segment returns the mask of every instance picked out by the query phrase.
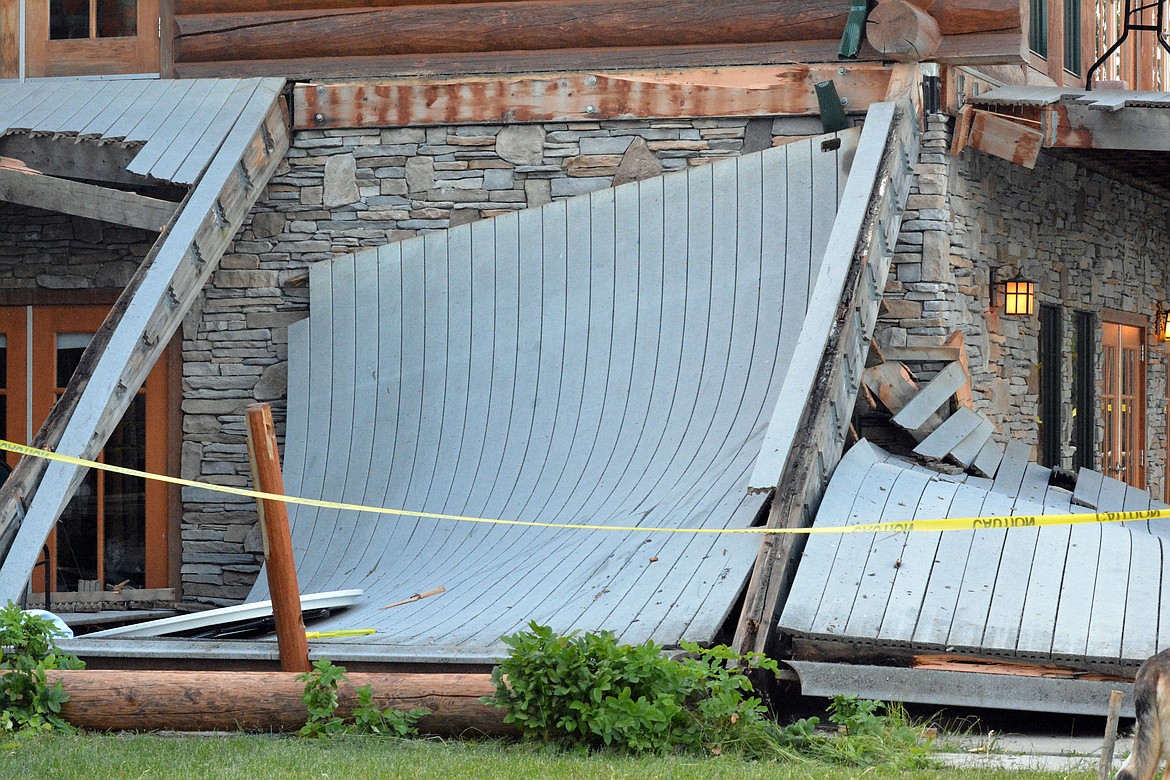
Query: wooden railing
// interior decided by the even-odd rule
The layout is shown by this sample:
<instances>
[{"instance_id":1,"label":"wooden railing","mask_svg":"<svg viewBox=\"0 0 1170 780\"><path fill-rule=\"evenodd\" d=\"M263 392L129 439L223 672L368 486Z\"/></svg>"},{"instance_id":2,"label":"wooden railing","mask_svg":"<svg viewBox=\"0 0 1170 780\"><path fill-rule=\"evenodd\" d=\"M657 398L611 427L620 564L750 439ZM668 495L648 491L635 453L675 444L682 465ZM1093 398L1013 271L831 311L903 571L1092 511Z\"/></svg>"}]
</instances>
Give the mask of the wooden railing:
<instances>
[{"instance_id":1,"label":"wooden railing","mask_svg":"<svg viewBox=\"0 0 1170 780\"><path fill-rule=\"evenodd\" d=\"M1131 31L1125 43L1105 61L1094 75L1095 80L1123 80L1130 89L1170 91L1170 55L1159 44L1153 31ZM1089 39L1086 43L1085 70L1124 34L1126 0L1087 0L1083 6L1086 18L1092 20ZM1133 6L1152 4L1140 12L1140 24L1154 24L1156 15L1155 0L1134 0Z\"/></svg>"}]
</instances>

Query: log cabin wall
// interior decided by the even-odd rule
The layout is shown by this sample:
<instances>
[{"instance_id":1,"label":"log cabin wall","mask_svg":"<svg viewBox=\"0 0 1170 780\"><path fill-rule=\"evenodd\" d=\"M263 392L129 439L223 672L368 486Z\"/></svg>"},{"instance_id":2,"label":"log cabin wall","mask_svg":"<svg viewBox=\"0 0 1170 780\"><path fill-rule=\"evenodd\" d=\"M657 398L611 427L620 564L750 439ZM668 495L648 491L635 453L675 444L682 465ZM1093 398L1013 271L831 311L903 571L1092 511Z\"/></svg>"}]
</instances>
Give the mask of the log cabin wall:
<instances>
[{"instance_id":1,"label":"log cabin wall","mask_svg":"<svg viewBox=\"0 0 1170 780\"><path fill-rule=\"evenodd\" d=\"M733 0L717 3L702 0L386 0L175 0L172 26L174 74L179 77L268 74L296 79L670 67L799 62L835 62L850 5L842 0ZM1024 61L1023 14L1018 0L933 0L927 3L942 35L937 55L941 61L982 62ZM860 59L880 60L873 48L863 46Z\"/></svg>"}]
</instances>

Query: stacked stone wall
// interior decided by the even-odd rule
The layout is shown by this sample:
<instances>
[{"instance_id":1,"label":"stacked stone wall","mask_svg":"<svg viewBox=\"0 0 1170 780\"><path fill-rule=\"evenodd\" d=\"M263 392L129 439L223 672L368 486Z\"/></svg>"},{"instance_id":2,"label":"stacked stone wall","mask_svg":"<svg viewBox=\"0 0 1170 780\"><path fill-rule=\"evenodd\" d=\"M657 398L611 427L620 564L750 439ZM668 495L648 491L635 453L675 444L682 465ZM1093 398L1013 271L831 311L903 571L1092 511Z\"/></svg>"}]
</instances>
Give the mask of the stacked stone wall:
<instances>
[{"instance_id":1,"label":"stacked stone wall","mask_svg":"<svg viewBox=\"0 0 1170 780\"><path fill-rule=\"evenodd\" d=\"M1039 317L1010 317L990 308L989 285L993 269L1001 280L1018 273L1037 282L1037 303L1061 305L1064 341L1062 347L1062 466L1073 465L1073 384L1076 311L1102 313L1110 309L1142 317L1153 327L1153 316L1167 295L1166 249L1170 244L1170 203L1154 195L1045 152L1033 171L967 148L956 158L948 153L952 127L947 117L933 117L923 138L923 150L886 291L885 314L878 324L879 345L914 346L938 345L953 330L964 331L976 408L996 422L998 440L1014 438L1035 446L1039 440ZM1165 484L1166 441L1167 354L1147 338L1146 389L1147 485L1160 496ZM1097 388L1101 387L1101 333L1098 325L1095 373ZM1096 414L1098 451L1104 435L1100 415ZM925 379L937 365L924 367Z\"/></svg>"},{"instance_id":2,"label":"stacked stone wall","mask_svg":"<svg viewBox=\"0 0 1170 780\"><path fill-rule=\"evenodd\" d=\"M769 147L822 132L819 118L790 117L758 119L707 119L314 131L296 133L289 153L183 327L184 415L182 477L239 486L249 482L244 436L243 408L255 400L271 401L279 431L283 429L287 375L287 326L307 314L308 294L303 281L309 265L337 255L620 184ZM259 539L251 502L190 489L184 492L183 541L184 597L222 603L244 597L258 570Z\"/></svg>"}]
</instances>

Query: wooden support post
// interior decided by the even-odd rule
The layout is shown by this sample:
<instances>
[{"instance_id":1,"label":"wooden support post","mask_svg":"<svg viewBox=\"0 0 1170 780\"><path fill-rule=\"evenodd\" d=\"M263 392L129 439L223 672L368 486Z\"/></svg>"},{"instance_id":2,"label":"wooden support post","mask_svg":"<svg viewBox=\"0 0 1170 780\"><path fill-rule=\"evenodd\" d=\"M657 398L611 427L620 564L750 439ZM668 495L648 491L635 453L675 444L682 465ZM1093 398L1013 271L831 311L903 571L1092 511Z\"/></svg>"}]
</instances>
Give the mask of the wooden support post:
<instances>
[{"instance_id":1,"label":"wooden support post","mask_svg":"<svg viewBox=\"0 0 1170 780\"><path fill-rule=\"evenodd\" d=\"M1123 696L1123 692L1115 690L1110 694L1105 735L1098 770L1099 780L1108 780L1112 769L1114 750L1117 737L1118 722Z\"/></svg>"},{"instance_id":2,"label":"wooden support post","mask_svg":"<svg viewBox=\"0 0 1170 780\"><path fill-rule=\"evenodd\" d=\"M282 671L309 672L308 647L302 613L286 505L281 501L264 499L256 502L263 536L266 569L273 608ZM269 404L252 404L247 407L247 440L254 485L262 492L284 495L284 488L271 410Z\"/></svg>"}]
</instances>

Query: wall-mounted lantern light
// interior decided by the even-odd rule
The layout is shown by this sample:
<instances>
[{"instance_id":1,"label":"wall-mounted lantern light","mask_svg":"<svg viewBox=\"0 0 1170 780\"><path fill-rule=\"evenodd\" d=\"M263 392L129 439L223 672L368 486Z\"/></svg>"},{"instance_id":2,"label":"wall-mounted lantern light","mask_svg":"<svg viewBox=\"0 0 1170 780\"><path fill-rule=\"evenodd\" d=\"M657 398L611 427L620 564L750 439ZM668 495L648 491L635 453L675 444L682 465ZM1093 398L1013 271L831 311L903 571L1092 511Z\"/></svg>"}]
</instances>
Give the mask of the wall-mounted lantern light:
<instances>
[{"instance_id":1,"label":"wall-mounted lantern light","mask_svg":"<svg viewBox=\"0 0 1170 780\"><path fill-rule=\"evenodd\" d=\"M1157 312L1155 322L1156 329L1155 334L1156 339L1163 342L1170 342L1170 310L1165 309L1160 303Z\"/></svg>"},{"instance_id":2,"label":"wall-mounted lantern light","mask_svg":"<svg viewBox=\"0 0 1170 780\"><path fill-rule=\"evenodd\" d=\"M1001 308L1004 314L1012 316L1030 316L1034 314L1035 308L1035 282L1022 277L1018 274L1010 279L998 280L992 268L990 282L990 296L992 308Z\"/></svg>"}]
</instances>

